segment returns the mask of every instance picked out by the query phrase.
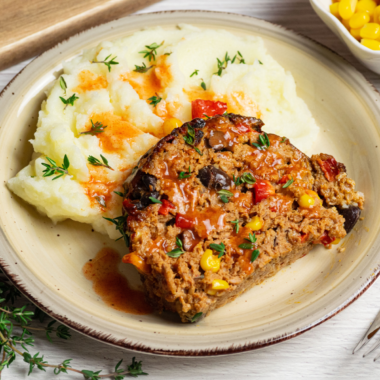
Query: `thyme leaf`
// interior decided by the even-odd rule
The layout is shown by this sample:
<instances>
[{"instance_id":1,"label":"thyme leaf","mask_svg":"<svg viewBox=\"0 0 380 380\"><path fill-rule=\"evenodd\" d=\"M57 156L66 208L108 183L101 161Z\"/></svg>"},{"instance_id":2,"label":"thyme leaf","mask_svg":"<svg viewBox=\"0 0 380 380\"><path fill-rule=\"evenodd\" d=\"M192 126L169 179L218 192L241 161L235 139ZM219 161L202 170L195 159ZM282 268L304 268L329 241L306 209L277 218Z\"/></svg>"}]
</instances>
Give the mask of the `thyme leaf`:
<instances>
[{"instance_id":1,"label":"thyme leaf","mask_svg":"<svg viewBox=\"0 0 380 380\"><path fill-rule=\"evenodd\" d=\"M142 63L142 66L135 65L135 69L133 71L141 73L145 73L149 71L149 70L155 66L156 65L152 65L148 67L144 64L146 63Z\"/></svg>"},{"instance_id":2,"label":"thyme leaf","mask_svg":"<svg viewBox=\"0 0 380 380\"><path fill-rule=\"evenodd\" d=\"M190 322L193 323L200 319L200 317L204 314L201 312L196 313L191 319Z\"/></svg>"},{"instance_id":3,"label":"thyme leaf","mask_svg":"<svg viewBox=\"0 0 380 380\"><path fill-rule=\"evenodd\" d=\"M147 100L150 101L149 104L154 106L155 108L160 101L161 103L162 98L157 95L157 94L156 92L156 96L153 96Z\"/></svg>"},{"instance_id":4,"label":"thyme leaf","mask_svg":"<svg viewBox=\"0 0 380 380\"><path fill-rule=\"evenodd\" d=\"M115 241L117 241L123 238L125 243L128 248L130 244L130 242L129 237L125 231L126 229L126 223L128 215L127 213L126 215L117 217L118 218L111 219L113 218L102 217L105 219L116 225L115 226L116 230L120 232L122 236Z\"/></svg>"},{"instance_id":5,"label":"thyme leaf","mask_svg":"<svg viewBox=\"0 0 380 380\"><path fill-rule=\"evenodd\" d=\"M235 179L235 176L233 176L233 180L234 180L236 186L238 186L244 183L250 184L254 184L256 181L256 180L251 173L248 172L244 172L242 176Z\"/></svg>"},{"instance_id":6,"label":"thyme leaf","mask_svg":"<svg viewBox=\"0 0 380 380\"><path fill-rule=\"evenodd\" d=\"M57 176L52 179L55 180L65 175L65 174L68 175L68 169L70 165L69 159L68 158L66 154L65 154L62 165L61 167L58 166L55 161L50 158L46 156L46 159L49 161L50 165L45 163L40 163L47 168L43 170L43 177L46 177L58 174Z\"/></svg>"},{"instance_id":7,"label":"thyme leaf","mask_svg":"<svg viewBox=\"0 0 380 380\"><path fill-rule=\"evenodd\" d=\"M178 248L176 248L171 251L166 253L169 257L176 258L177 258L182 255L182 254L186 252L183 249L183 244L181 240L177 237L176 238L176 244Z\"/></svg>"},{"instance_id":8,"label":"thyme leaf","mask_svg":"<svg viewBox=\"0 0 380 380\"><path fill-rule=\"evenodd\" d=\"M150 59L149 60L149 63L152 59L153 61L156 59L157 53L157 49L164 44L164 41L162 41L159 45L156 43L155 42L150 45L145 45L145 46L147 50L140 51L139 53L145 55L142 57Z\"/></svg>"},{"instance_id":9,"label":"thyme leaf","mask_svg":"<svg viewBox=\"0 0 380 380\"><path fill-rule=\"evenodd\" d=\"M199 70L196 69L190 76L191 77L195 76L193 75L198 75Z\"/></svg>"},{"instance_id":10,"label":"thyme leaf","mask_svg":"<svg viewBox=\"0 0 380 380\"><path fill-rule=\"evenodd\" d=\"M250 261L251 263L255 261L258 257L260 253L259 250L258 251L257 249L253 251L252 254Z\"/></svg>"},{"instance_id":11,"label":"thyme leaf","mask_svg":"<svg viewBox=\"0 0 380 380\"><path fill-rule=\"evenodd\" d=\"M153 203L158 204L162 204L162 202L161 201L154 197L149 197L149 198Z\"/></svg>"},{"instance_id":12,"label":"thyme leaf","mask_svg":"<svg viewBox=\"0 0 380 380\"><path fill-rule=\"evenodd\" d=\"M259 137L256 143L252 143L252 145L256 147L258 149L262 150L266 149L270 147L270 141L268 136L264 131L264 135L259 135Z\"/></svg>"},{"instance_id":13,"label":"thyme leaf","mask_svg":"<svg viewBox=\"0 0 380 380\"><path fill-rule=\"evenodd\" d=\"M202 89L206 91L206 85L204 81L203 80L202 78L201 85Z\"/></svg>"},{"instance_id":14,"label":"thyme leaf","mask_svg":"<svg viewBox=\"0 0 380 380\"><path fill-rule=\"evenodd\" d=\"M231 192L227 190L221 190L216 193L219 195L220 195L220 199L221 199L223 203L228 203L229 201L229 199L227 198L233 197L234 194Z\"/></svg>"},{"instance_id":15,"label":"thyme leaf","mask_svg":"<svg viewBox=\"0 0 380 380\"><path fill-rule=\"evenodd\" d=\"M115 170L113 168L109 166L108 160L102 155L100 153L100 155L102 162L98 159L90 155L87 160L91 165L96 166L101 166L107 168L111 170Z\"/></svg>"},{"instance_id":16,"label":"thyme leaf","mask_svg":"<svg viewBox=\"0 0 380 380\"><path fill-rule=\"evenodd\" d=\"M180 179L185 179L190 177L191 175L191 168L189 165L189 169L188 174L184 174L186 173L184 171L180 172L179 176L177 177Z\"/></svg>"},{"instance_id":17,"label":"thyme leaf","mask_svg":"<svg viewBox=\"0 0 380 380\"><path fill-rule=\"evenodd\" d=\"M77 97L75 93L72 96L66 99L62 98L64 97L59 97L61 100L65 105L64 110L66 109L68 105L74 106L74 102L78 99L80 98L78 97Z\"/></svg>"},{"instance_id":18,"label":"thyme leaf","mask_svg":"<svg viewBox=\"0 0 380 380\"><path fill-rule=\"evenodd\" d=\"M229 223L235 224L235 232L238 233L239 231L239 219L238 219L234 221L232 221Z\"/></svg>"},{"instance_id":19,"label":"thyme leaf","mask_svg":"<svg viewBox=\"0 0 380 380\"><path fill-rule=\"evenodd\" d=\"M219 244L217 244L213 243L209 245L209 249L210 248L218 252L219 252L218 258L221 258L225 253L225 248L226 248L223 242Z\"/></svg>"},{"instance_id":20,"label":"thyme leaf","mask_svg":"<svg viewBox=\"0 0 380 380\"><path fill-rule=\"evenodd\" d=\"M103 133L107 126L102 126L104 125L100 122L93 123L92 118L91 120L91 129L88 131L82 132L79 134L89 135L93 135L93 136L99 133Z\"/></svg>"},{"instance_id":21,"label":"thyme leaf","mask_svg":"<svg viewBox=\"0 0 380 380\"><path fill-rule=\"evenodd\" d=\"M293 184L294 180L292 177L291 179L286 182L282 187L283 188L287 188Z\"/></svg>"},{"instance_id":22,"label":"thyme leaf","mask_svg":"<svg viewBox=\"0 0 380 380\"><path fill-rule=\"evenodd\" d=\"M113 54L108 55L103 61L99 61L95 60L91 61L91 63L100 63L105 64L108 68L109 73L111 70L111 65L116 65L120 63L115 61L114 60L118 57L116 56L112 58L113 59L108 60L111 56Z\"/></svg>"},{"instance_id":23,"label":"thyme leaf","mask_svg":"<svg viewBox=\"0 0 380 380\"><path fill-rule=\"evenodd\" d=\"M62 75L61 77L60 75L60 86L63 90L65 95L66 95L67 85L65 80Z\"/></svg>"}]
</instances>

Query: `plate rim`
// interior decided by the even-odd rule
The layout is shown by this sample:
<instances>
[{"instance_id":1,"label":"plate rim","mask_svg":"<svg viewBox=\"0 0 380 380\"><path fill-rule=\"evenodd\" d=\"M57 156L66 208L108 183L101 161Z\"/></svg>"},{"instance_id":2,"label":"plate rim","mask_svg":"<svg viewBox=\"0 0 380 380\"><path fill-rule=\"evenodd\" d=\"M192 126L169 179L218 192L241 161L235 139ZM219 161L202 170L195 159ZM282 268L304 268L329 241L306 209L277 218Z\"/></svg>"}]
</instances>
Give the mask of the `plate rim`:
<instances>
[{"instance_id":1,"label":"plate rim","mask_svg":"<svg viewBox=\"0 0 380 380\"><path fill-rule=\"evenodd\" d=\"M245 352L260 349L289 340L306 332L330 319L348 307L370 288L380 275L380 264L375 268L371 276L367 277L363 283L358 287L356 292L334 309L317 320L291 332L276 336L267 340L252 342L236 346L232 344L226 348L200 349L163 349L151 348L141 343L130 343L123 339L118 339L105 332L94 330L56 312L46 306L29 292L18 274L12 273L5 259L0 258L0 268L14 286L18 289L35 305L53 318L75 331L91 338L116 347L148 354L175 357L197 357L220 356ZM163 11L149 12L130 15L119 19L101 24L87 29L61 41L37 56L16 74L0 93L0 102L3 96L11 90L13 83L23 71L41 57L65 43L91 31L115 22L152 15L198 13L225 15L240 18L256 20L273 26L308 42L316 45L334 55L336 59L341 60L362 79L380 100L380 93L369 80L346 59L330 48L311 38L281 25L255 17L236 13L207 10L167 10ZM1 238L12 251L11 245L0 227Z\"/></svg>"}]
</instances>

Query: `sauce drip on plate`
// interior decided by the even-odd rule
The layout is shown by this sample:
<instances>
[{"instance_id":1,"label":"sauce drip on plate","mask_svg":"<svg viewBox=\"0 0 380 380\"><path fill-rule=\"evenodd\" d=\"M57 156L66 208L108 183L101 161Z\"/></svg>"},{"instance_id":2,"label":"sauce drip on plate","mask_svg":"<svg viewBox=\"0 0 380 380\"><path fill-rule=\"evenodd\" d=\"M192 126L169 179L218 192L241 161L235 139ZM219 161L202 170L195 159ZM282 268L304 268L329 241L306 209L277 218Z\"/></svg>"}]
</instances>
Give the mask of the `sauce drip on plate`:
<instances>
[{"instance_id":1,"label":"sauce drip on plate","mask_svg":"<svg viewBox=\"0 0 380 380\"><path fill-rule=\"evenodd\" d=\"M151 313L153 311L149 304L145 301L145 297L143 292L137 290L131 289L127 280L118 270L118 265L121 260L119 254L114 250L110 248L104 248L98 252L95 258L85 264L83 270L85 277L93 283L93 288L96 294L100 296L104 303L114 309L128 313L138 315L143 315Z\"/></svg>"}]
</instances>

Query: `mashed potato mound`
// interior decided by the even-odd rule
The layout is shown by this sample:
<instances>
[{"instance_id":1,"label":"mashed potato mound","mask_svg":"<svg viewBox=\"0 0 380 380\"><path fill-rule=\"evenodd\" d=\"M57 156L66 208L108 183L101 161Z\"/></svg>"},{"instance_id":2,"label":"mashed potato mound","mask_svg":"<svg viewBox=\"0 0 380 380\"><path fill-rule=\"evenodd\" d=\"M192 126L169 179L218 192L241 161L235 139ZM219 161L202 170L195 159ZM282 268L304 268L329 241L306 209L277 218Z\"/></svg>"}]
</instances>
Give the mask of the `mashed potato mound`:
<instances>
[{"instance_id":1,"label":"mashed potato mound","mask_svg":"<svg viewBox=\"0 0 380 380\"><path fill-rule=\"evenodd\" d=\"M180 25L177 30L165 30L159 27L140 31L128 37L111 42L104 42L63 64L63 74L55 82L41 108L34 140L30 140L35 152L30 163L8 182L8 188L56 222L70 218L77 221L91 224L96 231L107 234L112 238L120 237L114 225L102 217L114 218L121 215L122 197L114 192L123 192L122 185L140 157L165 134L163 126L165 120L173 117L185 122L191 119L191 101L198 99L218 100L227 103L227 111L261 118L265 123L265 131L287 136L300 149L307 152L318 133L319 129L305 103L297 96L295 83L291 74L287 72L268 54L261 38L249 36L239 37L223 30L202 30L189 25ZM60 167L66 154L70 162L69 173L53 181L54 176L43 177L44 163L48 163L47 157L52 158ZM106 158L110 168L91 165L88 161L89 155L101 160L101 155ZM103 133L83 134L91 129L93 124L103 126ZM77 98L73 103L66 106L61 100L70 98L74 93ZM152 97L162 98L156 105L150 103ZM103 62L112 60L117 63L109 67ZM142 51L152 52L147 58ZM137 69L145 66L147 70Z\"/></svg>"}]
</instances>

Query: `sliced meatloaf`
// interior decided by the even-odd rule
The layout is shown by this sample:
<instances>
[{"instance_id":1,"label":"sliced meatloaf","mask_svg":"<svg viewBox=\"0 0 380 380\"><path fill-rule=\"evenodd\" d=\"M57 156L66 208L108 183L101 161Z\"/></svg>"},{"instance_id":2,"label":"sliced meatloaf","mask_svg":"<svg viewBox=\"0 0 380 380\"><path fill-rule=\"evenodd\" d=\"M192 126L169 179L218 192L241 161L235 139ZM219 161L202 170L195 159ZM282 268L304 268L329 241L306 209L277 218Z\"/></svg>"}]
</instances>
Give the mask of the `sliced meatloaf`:
<instances>
[{"instance_id":1,"label":"sliced meatloaf","mask_svg":"<svg viewBox=\"0 0 380 380\"><path fill-rule=\"evenodd\" d=\"M315 244L323 244L327 247L343 238L356 222L363 206L364 195L354 190L355 182L346 176L346 168L329 155L321 154L309 158L291 144L287 138L262 132L263 122L259 119L231 114L226 114L206 119L193 119L164 138L142 158L125 185L124 211L127 216L126 231L130 238L130 253L123 258L124 262L134 264L140 273L148 300L159 310L167 309L179 314L183 322L195 321L200 317L229 302L248 289L275 274L283 267L306 255Z\"/></svg>"}]
</instances>

